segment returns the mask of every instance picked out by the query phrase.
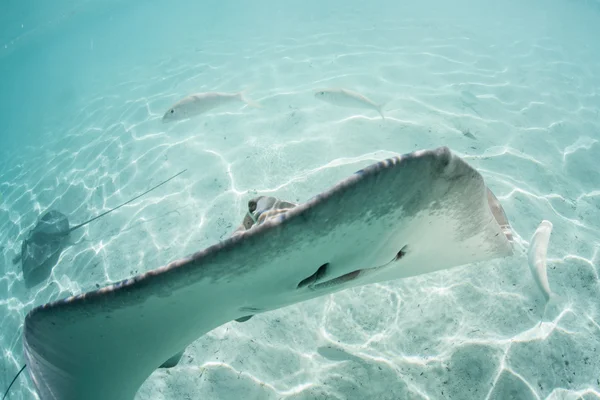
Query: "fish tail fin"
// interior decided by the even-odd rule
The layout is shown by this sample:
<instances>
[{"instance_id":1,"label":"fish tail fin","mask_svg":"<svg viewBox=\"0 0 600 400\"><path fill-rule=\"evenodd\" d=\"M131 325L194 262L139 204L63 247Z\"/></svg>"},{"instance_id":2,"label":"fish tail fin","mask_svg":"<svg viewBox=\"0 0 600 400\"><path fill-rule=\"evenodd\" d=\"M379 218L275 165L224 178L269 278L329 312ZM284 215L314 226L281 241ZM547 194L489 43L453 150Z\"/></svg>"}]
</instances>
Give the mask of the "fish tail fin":
<instances>
[{"instance_id":1,"label":"fish tail fin","mask_svg":"<svg viewBox=\"0 0 600 400\"><path fill-rule=\"evenodd\" d=\"M556 318L564 309L568 308L568 303L567 298L564 297L551 292L549 298L546 302L540 322L540 326L544 321Z\"/></svg>"},{"instance_id":2,"label":"fish tail fin","mask_svg":"<svg viewBox=\"0 0 600 400\"><path fill-rule=\"evenodd\" d=\"M238 93L241 100L242 101L248 105L255 108L262 108L262 105L250 99L247 95L247 93L250 89L251 88L247 88Z\"/></svg>"}]
</instances>

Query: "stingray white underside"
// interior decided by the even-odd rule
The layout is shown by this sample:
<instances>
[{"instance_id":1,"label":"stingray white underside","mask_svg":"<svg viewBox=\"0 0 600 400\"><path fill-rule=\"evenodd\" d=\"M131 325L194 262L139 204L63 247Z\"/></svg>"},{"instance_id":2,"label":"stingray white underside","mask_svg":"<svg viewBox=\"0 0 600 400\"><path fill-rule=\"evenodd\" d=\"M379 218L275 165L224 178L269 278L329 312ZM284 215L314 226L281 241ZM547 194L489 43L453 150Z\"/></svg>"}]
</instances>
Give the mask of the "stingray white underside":
<instances>
[{"instance_id":1,"label":"stingray white underside","mask_svg":"<svg viewBox=\"0 0 600 400\"><path fill-rule=\"evenodd\" d=\"M221 325L241 317L275 309L352 287L422 274L452 267L512 255L510 227L500 205L486 187L480 174L446 148L412 153L377 163L356 173L322 194L247 231L186 258L147 273L102 289L35 308L26 316L24 334L25 352L31 375L41 399L132 400L141 385L156 368L201 336Z\"/></svg>"}]
</instances>

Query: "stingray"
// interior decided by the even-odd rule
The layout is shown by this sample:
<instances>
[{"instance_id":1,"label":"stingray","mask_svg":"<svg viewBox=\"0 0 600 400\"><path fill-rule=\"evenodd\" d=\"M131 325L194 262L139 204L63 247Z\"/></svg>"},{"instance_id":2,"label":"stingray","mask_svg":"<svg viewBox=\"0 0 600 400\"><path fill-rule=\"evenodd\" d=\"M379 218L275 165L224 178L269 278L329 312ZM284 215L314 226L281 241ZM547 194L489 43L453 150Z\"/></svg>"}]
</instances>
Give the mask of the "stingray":
<instances>
[{"instance_id":1,"label":"stingray","mask_svg":"<svg viewBox=\"0 0 600 400\"><path fill-rule=\"evenodd\" d=\"M260 200L249 204L243 223L230 237L207 248L158 268L105 287L36 307L26 315L23 332L24 352L29 374L41 399L132 400L145 380L160 366L175 366L188 345L215 328L232 321L359 286L409 277L473 263L480 263L514 254L510 225L500 204L477 171L445 147L436 149L419 151L378 162L361 170L304 203L278 209L266 207L272 216L256 216Z\"/></svg>"},{"instance_id":2,"label":"stingray","mask_svg":"<svg viewBox=\"0 0 600 400\"><path fill-rule=\"evenodd\" d=\"M56 263L67 243L67 239L70 233L126 205L166 183L186 171L184 170L135 197L103 213L75 226L70 226L67 216L60 212L55 210L49 210L41 216L36 224L27 234L22 243L21 249L21 253L13 259L13 263L17 263L21 260L23 274L25 283L28 288L32 287L47 279L50 274L53 267Z\"/></svg>"}]
</instances>

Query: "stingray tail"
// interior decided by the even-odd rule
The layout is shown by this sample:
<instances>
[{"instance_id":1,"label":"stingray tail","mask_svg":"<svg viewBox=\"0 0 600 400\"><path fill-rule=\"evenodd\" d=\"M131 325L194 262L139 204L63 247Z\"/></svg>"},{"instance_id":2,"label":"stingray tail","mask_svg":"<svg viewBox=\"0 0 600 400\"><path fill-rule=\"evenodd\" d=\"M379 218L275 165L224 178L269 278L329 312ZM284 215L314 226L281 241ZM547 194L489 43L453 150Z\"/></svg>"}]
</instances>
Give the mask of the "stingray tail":
<instances>
[{"instance_id":1,"label":"stingray tail","mask_svg":"<svg viewBox=\"0 0 600 400\"><path fill-rule=\"evenodd\" d=\"M162 185L168 182L184 172L188 170L186 168L180 172L166 180L158 184L137 196L121 204L116 207L109 210L87 221L73 227L69 229L69 232L73 231L98 219L128 204L150 192Z\"/></svg>"},{"instance_id":2,"label":"stingray tail","mask_svg":"<svg viewBox=\"0 0 600 400\"><path fill-rule=\"evenodd\" d=\"M7 396L10 390L10 389L20 374L22 373L26 366L26 364L25 364L16 375L13 379L12 381L9 385L4 395L2 400L6 399Z\"/></svg>"},{"instance_id":3,"label":"stingray tail","mask_svg":"<svg viewBox=\"0 0 600 400\"><path fill-rule=\"evenodd\" d=\"M22 254L21 253L19 254L12 260L13 264L16 264L20 262L22 258Z\"/></svg>"}]
</instances>

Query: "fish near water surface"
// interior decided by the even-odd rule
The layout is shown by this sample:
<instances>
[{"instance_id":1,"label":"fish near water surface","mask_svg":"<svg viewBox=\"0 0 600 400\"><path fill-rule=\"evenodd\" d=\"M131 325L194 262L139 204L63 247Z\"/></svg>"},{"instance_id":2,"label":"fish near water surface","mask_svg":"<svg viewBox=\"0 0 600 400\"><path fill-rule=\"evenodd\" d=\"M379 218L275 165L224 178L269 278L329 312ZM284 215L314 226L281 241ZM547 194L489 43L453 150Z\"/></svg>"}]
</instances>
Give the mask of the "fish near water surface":
<instances>
[{"instance_id":1,"label":"fish near water surface","mask_svg":"<svg viewBox=\"0 0 600 400\"><path fill-rule=\"evenodd\" d=\"M382 119L385 119L384 115L382 111L383 104L377 104L363 95L346 89L339 89L331 88L329 89L321 89L315 92L315 97L319 99L334 105L350 108L371 109L376 111L381 115Z\"/></svg>"},{"instance_id":2,"label":"fish near water surface","mask_svg":"<svg viewBox=\"0 0 600 400\"><path fill-rule=\"evenodd\" d=\"M169 108L162 118L162 122L168 122L184 120L197 116L215 108L232 103L242 102L254 107L260 107L259 104L249 99L245 95L246 91L242 91L235 93L208 92L192 94L180 100Z\"/></svg>"}]
</instances>

